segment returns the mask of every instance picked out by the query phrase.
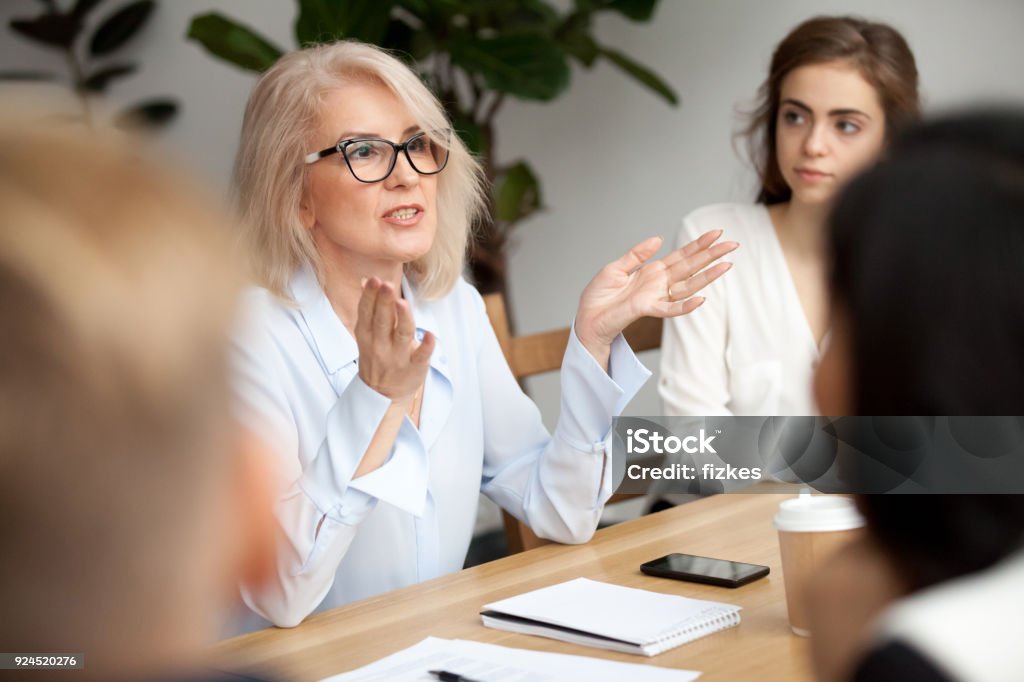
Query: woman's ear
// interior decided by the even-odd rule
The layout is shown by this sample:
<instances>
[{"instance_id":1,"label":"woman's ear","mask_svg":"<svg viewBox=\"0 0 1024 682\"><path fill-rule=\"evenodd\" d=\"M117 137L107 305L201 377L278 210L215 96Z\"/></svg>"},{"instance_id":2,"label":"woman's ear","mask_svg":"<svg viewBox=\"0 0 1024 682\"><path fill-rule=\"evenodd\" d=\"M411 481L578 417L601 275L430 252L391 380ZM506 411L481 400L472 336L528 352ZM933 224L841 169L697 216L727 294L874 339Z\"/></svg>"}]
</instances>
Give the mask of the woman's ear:
<instances>
[{"instance_id":1,"label":"woman's ear","mask_svg":"<svg viewBox=\"0 0 1024 682\"><path fill-rule=\"evenodd\" d=\"M307 192L304 189L299 205L299 217L302 224L307 230L311 229L315 223L315 212L313 211L312 204Z\"/></svg>"}]
</instances>

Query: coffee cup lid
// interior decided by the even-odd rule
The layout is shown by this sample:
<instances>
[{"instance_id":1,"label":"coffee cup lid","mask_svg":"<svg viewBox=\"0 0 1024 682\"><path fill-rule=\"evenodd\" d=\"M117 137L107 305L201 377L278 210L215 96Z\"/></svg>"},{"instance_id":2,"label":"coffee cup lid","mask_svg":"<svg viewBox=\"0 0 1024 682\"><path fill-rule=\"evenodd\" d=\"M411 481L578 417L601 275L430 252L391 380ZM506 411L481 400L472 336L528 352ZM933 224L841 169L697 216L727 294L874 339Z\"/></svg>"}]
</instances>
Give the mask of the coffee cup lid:
<instances>
[{"instance_id":1,"label":"coffee cup lid","mask_svg":"<svg viewBox=\"0 0 1024 682\"><path fill-rule=\"evenodd\" d=\"M774 518L774 525L779 531L794 532L824 532L848 530L863 527L865 522L850 498L836 495L812 495L807 491L803 491L799 497L784 500Z\"/></svg>"}]
</instances>

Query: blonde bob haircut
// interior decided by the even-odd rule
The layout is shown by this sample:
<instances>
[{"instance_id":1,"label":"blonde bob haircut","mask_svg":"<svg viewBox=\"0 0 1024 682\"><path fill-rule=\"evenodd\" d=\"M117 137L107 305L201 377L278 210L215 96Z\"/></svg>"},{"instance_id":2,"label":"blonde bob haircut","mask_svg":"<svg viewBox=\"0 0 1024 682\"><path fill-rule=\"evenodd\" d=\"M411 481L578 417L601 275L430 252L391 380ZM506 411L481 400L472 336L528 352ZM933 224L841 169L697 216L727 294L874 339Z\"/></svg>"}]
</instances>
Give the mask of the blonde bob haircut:
<instances>
[{"instance_id":1,"label":"blonde bob haircut","mask_svg":"<svg viewBox=\"0 0 1024 682\"><path fill-rule=\"evenodd\" d=\"M304 261L311 263L323 284L323 268L310 231L300 221L299 206L306 187L308 170L303 158L310 152L325 93L351 83L377 82L388 88L404 105L423 131L451 128L451 124L437 99L414 72L384 49L355 41L341 41L302 49L284 56L262 75L248 98L234 170L234 201L247 230L254 277L258 283L286 300L291 300L286 288L291 275ZM438 230L429 252L405 268L419 295L428 300L448 293L461 275L472 225L485 207L483 170L455 133L450 138L448 167L438 176Z\"/></svg>"}]
</instances>

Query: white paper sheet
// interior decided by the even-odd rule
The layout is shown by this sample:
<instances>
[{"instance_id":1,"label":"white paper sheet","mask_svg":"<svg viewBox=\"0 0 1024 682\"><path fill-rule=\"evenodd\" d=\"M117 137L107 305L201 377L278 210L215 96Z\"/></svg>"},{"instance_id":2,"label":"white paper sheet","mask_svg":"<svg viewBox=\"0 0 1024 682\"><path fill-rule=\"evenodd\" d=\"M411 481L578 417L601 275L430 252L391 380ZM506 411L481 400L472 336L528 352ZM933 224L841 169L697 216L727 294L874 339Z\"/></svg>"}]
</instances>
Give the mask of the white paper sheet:
<instances>
[{"instance_id":1,"label":"white paper sheet","mask_svg":"<svg viewBox=\"0 0 1024 682\"><path fill-rule=\"evenodd\" d=\"M698 678L699 672L612 661L595 658L518 649L464 640L452 640L429 637L417 644L356 670L326 678L323 682L437 682L428 670L444 670L461 674L479 682L546 682L587 680L591 682L689 682Z\"/></svg>"}]
</instances>

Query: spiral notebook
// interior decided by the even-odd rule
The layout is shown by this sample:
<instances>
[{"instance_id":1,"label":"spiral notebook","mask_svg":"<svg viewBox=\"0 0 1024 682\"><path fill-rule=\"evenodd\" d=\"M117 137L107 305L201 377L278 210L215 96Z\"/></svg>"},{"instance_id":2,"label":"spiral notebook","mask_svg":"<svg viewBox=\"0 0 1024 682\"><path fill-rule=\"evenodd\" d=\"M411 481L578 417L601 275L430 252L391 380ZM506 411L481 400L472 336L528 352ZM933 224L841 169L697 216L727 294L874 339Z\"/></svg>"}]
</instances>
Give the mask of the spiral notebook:
<instances>
[{"instance_id":1,"label":"spiral notebook","mask_svg":"<svg viewBox=\"0 0 1024 682\"><path fill-rule=\"evenodd\" d=\"M520 633L535 635L632 654L653 656L709 634L738 625L740 621L739 606L719 602L691 599L579 578L570 581L539 589L484 606L481 615L484 626Z\"/></svg>"}]
</instances>

